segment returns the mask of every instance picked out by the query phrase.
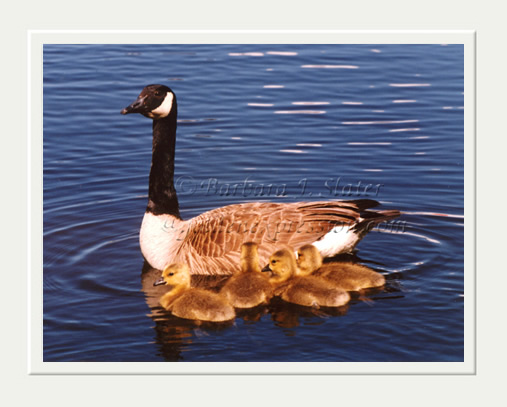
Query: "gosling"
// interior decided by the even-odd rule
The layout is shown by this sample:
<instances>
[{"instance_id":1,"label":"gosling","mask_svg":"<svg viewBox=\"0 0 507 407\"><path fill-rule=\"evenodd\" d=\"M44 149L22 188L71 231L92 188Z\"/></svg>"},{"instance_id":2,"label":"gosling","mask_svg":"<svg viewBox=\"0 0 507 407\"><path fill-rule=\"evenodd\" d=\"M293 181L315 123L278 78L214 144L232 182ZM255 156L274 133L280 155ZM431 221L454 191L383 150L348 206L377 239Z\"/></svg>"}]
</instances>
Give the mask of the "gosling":
<instances>
[{"instance_id":1,"label":"gosling","mask_svg":"<svg viewBox=\"0 0 507 407\"><path fill-rule=\"evenodd\" d=\"M206 290L190 287L191 277L190 270L186 264L175 263L167 266L162 273L162 277L153 284L155 285L165 284L173 286L172 290L162 296L159 302L161 306L179 318L202 321L222 322L231 320L235 318L235 313L234 309L223 296Z\"/></svg>"},{"instance_id":2,"label":"gosling","mask_svg":"<svg viewBox=\"0 0 507 407\"><path fill-rule=\"evenodd\" d=\"M280 296L284 301L300 305L318 308L321 306L330 307L339 307L349 302L350 296L345 290L335 287L329 287L329 284L323 279L313 276L297 276L297 265L294 253L288 249L281 249L272 254L269 260L269 264L262 271L272 271L272 276L269 281L275 286L275 294Z\"/></svg>"},{"instance_id":3,"label":"gosling","mask_svg":"<svg viewBox=\"0 0 507 407\"><path fill-rule=\"evenodd\" d=\"M329 263L323 265L322 258L317 248L312 245L304 245L298 251L298 257L297 261L298 267L298 275L306 276L312 274L323 278L333 284L333 286L339 287L347 291L360 291L367 288L382 287L385 283L385 277L365 266L351 262Z\"/></svg>"},{"instance_id":4,"label":"gosling","mask_svg":"<svg viewBox=\"0 0 507 407\"><path fill-rule=\"evenodd\" d=\"M220 292L228 300L230 304L236 308L252 308L263 303L268 303L273 295L273 288L269 281L267 276L263 275L259 264L258 245L252 242L247 242L242 245L241 250L240 265L241 271L230 278Z\"/></svg>"}]
</instances>

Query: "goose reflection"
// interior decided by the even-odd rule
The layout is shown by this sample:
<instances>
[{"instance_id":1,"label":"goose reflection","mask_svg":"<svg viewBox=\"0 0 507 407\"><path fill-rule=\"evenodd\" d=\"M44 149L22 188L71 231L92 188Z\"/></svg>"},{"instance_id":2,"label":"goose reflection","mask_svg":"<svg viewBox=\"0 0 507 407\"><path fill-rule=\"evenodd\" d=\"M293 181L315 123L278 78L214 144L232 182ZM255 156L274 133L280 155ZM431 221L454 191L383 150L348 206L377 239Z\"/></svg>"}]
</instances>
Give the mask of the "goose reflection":
<instances>
[{"instance_id":1,"label":"goose reflection","mask_svg":"<svg viewBox=\"0 0 507 407\"><path fill-rule=\"evenodd\" d=\"M300 320L303 319L309 320L305 324L318 325L323 324L326 318L333 317L345 316L349 309L349 303L339 307L324 307L318 308L307 307L283 301L283 300L275 296L269 304L268 310L274 325L283 328L294 328L301 325ZM295 335L292 331L289 335Z\"/></svg>"}]
</instances>

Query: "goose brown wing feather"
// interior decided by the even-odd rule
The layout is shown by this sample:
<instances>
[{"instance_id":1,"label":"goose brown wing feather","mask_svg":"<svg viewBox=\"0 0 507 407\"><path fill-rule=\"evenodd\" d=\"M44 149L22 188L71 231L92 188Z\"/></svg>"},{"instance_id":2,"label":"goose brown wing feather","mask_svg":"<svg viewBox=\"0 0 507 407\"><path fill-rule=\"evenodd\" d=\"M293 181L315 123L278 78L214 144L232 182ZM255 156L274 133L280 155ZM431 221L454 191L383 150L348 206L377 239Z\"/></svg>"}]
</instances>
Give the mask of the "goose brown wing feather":
<instances>
[{"instance_id":1,"label":"goose brown wing feather","mask_svg":"<svg viewBox=\"0 0 507 407\"><path fill-rule=\"evenodd\" d=\"M305 244L312 243L319 239L338 224L355 224L360 218L360 211L352 201L343 202L334 202L264 203L260 202L230 205L204 213L189 221L186 226L185 236L178 252L179 261L187 262L193 274L230 274L239 268L239 255L241 246L244 242L252 241L258 244L260 261L265 263L272 252L284 246L295 248Z\"/></svg>"}]
</instances>

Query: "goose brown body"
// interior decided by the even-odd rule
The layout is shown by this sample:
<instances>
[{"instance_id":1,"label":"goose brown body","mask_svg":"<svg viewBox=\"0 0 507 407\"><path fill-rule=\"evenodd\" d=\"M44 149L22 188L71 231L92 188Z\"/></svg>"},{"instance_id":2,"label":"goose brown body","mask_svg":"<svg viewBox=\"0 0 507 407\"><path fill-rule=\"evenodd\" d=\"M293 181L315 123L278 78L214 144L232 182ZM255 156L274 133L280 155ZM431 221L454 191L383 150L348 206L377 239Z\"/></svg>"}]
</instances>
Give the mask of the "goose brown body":
<instances>
[{"instance_id":1,"label":"goose brown body","mask_svg":"<svg viewBox=\"0 0 507 407\"><path fill-rule=\"evenodd\" d=\"M165 233L173 236L170 247L166 248L164 261L187 263L194 274L231 274L235 272L240 259L240 253L242 242L251 241L259 245L259 258L262 264L266 262L270 254L280 247L286 245L296 247L316 241L338 225L352 225L361 219L361 203L342 201L344 202L282 203L251 203L231 205L207 212L187 221L172 219L166 225Z\"/></svg>"}]
</instances>

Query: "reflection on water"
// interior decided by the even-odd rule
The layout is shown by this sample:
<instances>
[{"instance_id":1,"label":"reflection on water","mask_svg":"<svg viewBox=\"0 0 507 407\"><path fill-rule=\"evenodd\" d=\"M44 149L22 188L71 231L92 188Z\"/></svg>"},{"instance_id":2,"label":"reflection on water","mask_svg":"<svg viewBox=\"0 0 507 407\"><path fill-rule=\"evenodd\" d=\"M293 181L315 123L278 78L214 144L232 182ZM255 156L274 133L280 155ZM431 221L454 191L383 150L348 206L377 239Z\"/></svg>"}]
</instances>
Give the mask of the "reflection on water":
<instances>
[{"instance_id":1,"label":"reflection on water","mask_svg":"<svg viewBox=\"0 0 507 407\"><path fill-rule=\"evenodd\" d=\"M312 101L314 102L306 101L301 101L299 102L292 102L293 105L329 105L330 103L330 102Z\"/></svg>"},{"instance_id":2,"label":"reflection on water","mask_svg":"<svg viewBox=\"0 0 507 407\"><path fill-rule=\"evenodd\" d=\"M315 68L334 69L358 69L359 67L360 66L350 65L303 65L300 67L305 68Z\"/></svg>"},{"instance_id":3,"label":"reflection on water","mask_svg":"<svg viewBox=\"0 0 507 407\"><path fill-rule=\"evenodd\" d=\"M44 361L463 361L463 238L464 228L463 205L463 46L459 45L249 45L44 45L44 177L43 181L44 227L43 271ZM357 247L356 260L382 273L388 282L381 291L363 293L341 309L309 309L274 300L268 306L239 312L236 320L228 324L200 324L175 318L157 304L166 287L152 285L161 272L147 268L139 250L138 234L146 204L151 152L151 129L145 118L125 120L118 112L147 83L167 83L178 96L179 113L175 168L176 176L194 183L177 186L182 216L187 219L214 208L235 203L263 200L279 202L367 198L378 199L385 208L403 210L404 231L373 230ZM223 193L219 186L239 184L247 179L255 185L286 185L285 195L260 196ZM218 290L225 280L193 279L193 284ZM357 185L373 187L356 197ZM207 190L210 179L216 180L217 189Z\"/></svg>"},{"instance_id":4,"label":"reflection on water","mask_svg":"<svg viewBox=\"0 0 507 407\"><path fill-rule=\"evenodd\" d=\"M325 114L326 112L327 111L319 110L286 110L282 111L276 111L273 113L278 114Z\"/></svg>"},{"instance_id":5,"label":"reflection on water","mask_svg":"<svg viewBox=\"0 0 507 407\"><path fill-rule=\"evenodd\" d=\"M410 87L424 87L431 86L431 84L427 83L392 83L388 85L392 87L405 87L403 88Z\"/></svg>"},{"instance_id":6,"label":"reflection on water","mask_svg":"<svg viewBox=\"0 0 507 407\"><path fill-rule=\"evenodd\" d=\"M295 328L301 325L301 320L311 318L312 320L311 325L317 326L322 324L324 318L343 316L346 314L350 305L348 304L340 307L332 308L321 308L317 309L284 302L278 298L276 298L270 303L269 310L271 318L275 325L282 328ZM297 331L291 331L290 336L294 336L297 335Z\"/></svg>"}]
</instances>

